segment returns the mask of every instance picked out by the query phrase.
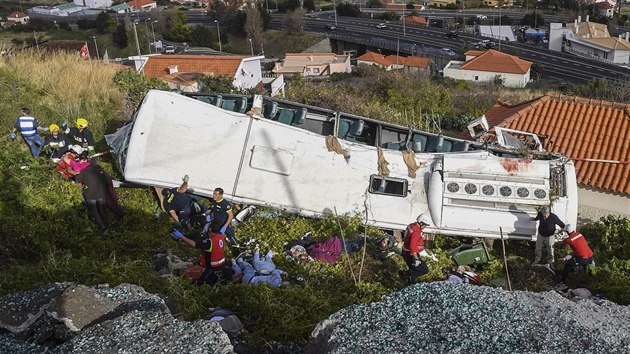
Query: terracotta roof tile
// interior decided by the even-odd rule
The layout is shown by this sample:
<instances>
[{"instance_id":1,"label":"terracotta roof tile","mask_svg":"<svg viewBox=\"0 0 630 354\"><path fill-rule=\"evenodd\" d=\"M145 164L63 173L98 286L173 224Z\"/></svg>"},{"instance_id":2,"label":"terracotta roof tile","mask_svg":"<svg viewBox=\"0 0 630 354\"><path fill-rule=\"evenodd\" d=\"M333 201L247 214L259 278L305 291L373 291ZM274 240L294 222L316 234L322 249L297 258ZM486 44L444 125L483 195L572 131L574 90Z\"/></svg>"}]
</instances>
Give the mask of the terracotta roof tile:
<instances>
[{"instance_id":1,"label":"terracotta roof tile","mask_svg":"<svg viewBox=\"0 0 630 354\"><path fill-rule=\"evenodd\" d=\"M627 142L630 137L630 105L584 98L547 94L539 98L514 106L499 102L485 113L490 127L497 126L526 131L546 136L545 149L550 152L563 154L576 161L577 181L581 185L630 195L630 146ZM583 159L608 160L620 161L622 163L587 161Z\"/></svg>"},{"instance_id":2,"label":"terracotta roof tile","mask_svg":"<svg viewBox=\"0 0 630 354\"><path fill-rule=\"evenodd\" d=\"M430 58L420 57L415 56L411 56L406 58L405 66L410 67L428 68L430 63Z\"/></svg>"},{"instance_id":3,"label":"terracotta roof tile","mask_svg":"<svg viewBox=\"0 0 630 354\"><path fill-rule=\"evenodd\" d=\"M384 55L369 51L364 54L358 57L357 60L360 61L368 61L380 64L384 66L389 66L393 64L388 60L386 58Z\"/></svg>"},{"instance_id":4,"label":"terracotta roof tile","mask_svg":"<svg viewBox=\"0 0 630 354\"><path fill-rule=\"evenodd\" d=\"M7 19L17 19L27 17L29 16L25 13L21 12L13 12L8 15L7 14Z\"/></svg>"},{"instance_id":5,"label":"terracotta roof tile","mask_svg":"<svg viewBox=\"0 0 630 354\"><path fill-rule=\"evenodd\" d=\"M430 62L430 58L427 58L411 56L407 57L392 55L385 56L374 52L369 51L362 55L357 58L358 61L367 61L377 63L383 66L388 67L396 64L403 65L408 67L412 67L427 68Z\"/></svg>"},{"instance_id":6,"label":"terracotta roof tile","mask_svg":"<svg viewBox=\"0 0 630 354\"><path fill-rule=\"evenodd\" d=\"M472 59L465 62L461 67L462 70L469 70L493 72L524 74L528 72L533 62L526 61L514 56L510 55L494 50L489 50L484 53L479 55Z\"/></svg>"},{"instance_id":7,"label":"terracotta roof tile","mask_svg":"<svg viewBox=\"0 0 630 354\"><path fill-rule=\"evenodd\" d=\"M132 0L127 2L127 5L133 8L135 8L137 9L150 4L157 2L154 0Z\"/></svg>"},{"instance_id":8,"label":"terracotta roof tile","mask_svg":"<svg viewBox=\"0 0 630 354\"><path fill-rule=\"evenodd\" d=\"M157 77L164 78L169 75L168 66L176 65L179 73L198 73L206 75L234 77L239 66L244 56L216 56L194 55L160 55L149 57L144 69L145 76L149 78Z\"/></svg>"}]
</instances>

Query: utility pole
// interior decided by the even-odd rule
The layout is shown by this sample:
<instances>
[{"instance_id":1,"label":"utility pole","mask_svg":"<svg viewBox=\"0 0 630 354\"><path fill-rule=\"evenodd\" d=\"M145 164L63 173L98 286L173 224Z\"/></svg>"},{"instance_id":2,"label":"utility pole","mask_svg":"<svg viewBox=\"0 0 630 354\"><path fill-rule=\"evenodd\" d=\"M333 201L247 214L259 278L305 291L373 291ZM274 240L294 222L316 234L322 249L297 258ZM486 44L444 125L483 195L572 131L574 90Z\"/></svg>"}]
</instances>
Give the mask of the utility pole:
<instances>
[{"instance_id":1,"label":"utility pole","mask_svg":"<svg viewBox=\"0 0 630 354\"><path fill-rule=\"evenodd\" d=\"M96 52L97 57L97 61L101 60L100 59L100 58L97 42L96 40L97 36L92 36L92 38L94 41Z\"/></svg>"},{"instance_id":2,"label":"utility pole","mask_svg":"<svg viewBox=\"0 0 630 354\"><path fill-rule=\"evenodd\" d=\"M150 41L149 36L149 34L147 21L152 19L149 17L147 20L146 18L144 22L145 24L145 37L147 38L147 42L151 42ZM149 54L151 54L151 47L150 43L148 43L149 50Z\"/></svg>"},{"instance_id":3,"label":"utility pole","mask_svg":"<svg viewBox=\"0 0 630 354\"><path fill-rule=\"evenodd\" d=\"M502 8L502 1L500 1L499 4L499 37L498 50L501 51L501 47L502 31L501 24L502 18L501 20Z\"/></svg>"},{"instance_id":4,"label":"utility pole","mask_svg":"<svg viewBox=\"0 0 630 354\"><path fill-rule=\"evenodd\" d=\"M138 37L136 26L136 22L133 22L133 26L135 39L136 49L137 47L137 53L140 58L141 56L141 52Z\"/></svg>"},{"instance_id":5,"label":"utility pole","mask_svg":"<svg viewBox=\"0 0 630 354\"><path fill-rule=\"evenodd\" d=\"M403 4L402 18L403 28L403 36L407 37L406 36L406 32L405 19L405 12L406 4Z\"/></svg>"},{"instance_id":6,"label":"utility pole","mask_svg":"<svg viewBox=\"0 0 630 354\"><path fill-rule=\"evenodd\" d=\"M214 20L215 24L216 22L217 28L218 37L219 45L219 51L222 52L222 46L221 41L220 28L218 20Z\"/></svg>"},{"instance_id":7,"label":"utility pole","mask_svg":"<svg viewBox=\"0 0 630 354\"><path fill-rule=\"evenodd\" d=\"M338 25L337 20L336 4L335 0L333 0L333 5L335 20L335 26L337 26Z\"/></svg>"},{"instance_id":8,"label":"utility pole","mask_svg":"<svg viewBox=\"0 0 630 354\"><path fill-rule=\"evenodd\" d=\"M263 58L265 56L264 49L262 41L261 40L260 46L261 44L261 50Z\"/></svg>"},{"instance_id":9,"label":"utility pole","mask_svg":"<svg viewBox=\"0 0 630 354\"><path fill-rule=\"evenodd\" d=\"M33 30L34 38L36 46L38 52L40 51L39 48L38 41L36 36L36 32L34 31Z\"/></svg>"},{"instance_id":10,"label":"utility pole","mask_svg":"<svg viewBox=\"0 0 630 354\"><path fill-rule=\"evenodd\" d=\"M153 39L153 45L156 50L156 54L157 52L156 43L156 39L154 29L154 23L157 23L158 21L159 20L155 20L151 22L151 26Z\"/></svg>"}]
</instances>

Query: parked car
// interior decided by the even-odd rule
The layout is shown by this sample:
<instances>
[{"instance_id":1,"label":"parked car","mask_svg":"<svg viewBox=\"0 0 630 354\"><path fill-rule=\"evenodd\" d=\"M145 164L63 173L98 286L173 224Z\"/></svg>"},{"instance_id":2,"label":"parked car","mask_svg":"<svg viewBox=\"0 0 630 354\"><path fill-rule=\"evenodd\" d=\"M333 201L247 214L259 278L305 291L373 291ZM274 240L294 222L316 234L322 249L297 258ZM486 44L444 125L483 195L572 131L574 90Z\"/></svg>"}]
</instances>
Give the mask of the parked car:
<instances>
[{"instance_id":1,"label":"parked car","mask_svg":"<svg viewBox=\"0 0 630 354\"><path fill-rule=\"evenodd\" d=\"M442 48L441 50L440 48L440 53L447 56L455 56L457 55L454 51L449 48Z\"/></svg>"},{"instance_id":2,"label":"parked car","mask_svg":"<svg viewBox=\"0 0 630 354\"><path fill-rule=\"evenodd\" d=\"M376 25L376 28L381 29L385 29L387 27L386 23L380 23Z\"/></svg>"},{"instance_id":3,"label":"parked car","mask_svg":"<svg viewBox=\"0 0 630 354\"><path fill-rule=\"evenodd\" d=\"M165 45L163 53L166 54L174 54L175 52L175 47L170 45L166 46Z\"/></svg>"},{"instance_id":4,"label":"parked car","mask_svg":"<svg viewBox=\"0 0 630 354\"><path fill-rule=\"evenodd\" d=\"M480 19L487 19L487 16L482 14L479 14L475 16L477 17L475 18Z\"/></svg>"},{"instance_id":5,"label":"parked car","mask_svg":"<svg viewBox=\"0 0 630 354\"><path fill-rule=\"evenodd\" d=\"M447 32L446 35L449 38L457 38L458 36L458 35L457 31L453 30L451 30Z\"/></svg>"},{"instance_id":6,"label":"parked car","mask_svg":"<svg viewBox=\"0 0 630 354\"><path fill-rule=\"evenodd\" d=\"M326 29L331 30L336 30L336 26L334 25L326 25Z\"/></svg>"}]
</instances>

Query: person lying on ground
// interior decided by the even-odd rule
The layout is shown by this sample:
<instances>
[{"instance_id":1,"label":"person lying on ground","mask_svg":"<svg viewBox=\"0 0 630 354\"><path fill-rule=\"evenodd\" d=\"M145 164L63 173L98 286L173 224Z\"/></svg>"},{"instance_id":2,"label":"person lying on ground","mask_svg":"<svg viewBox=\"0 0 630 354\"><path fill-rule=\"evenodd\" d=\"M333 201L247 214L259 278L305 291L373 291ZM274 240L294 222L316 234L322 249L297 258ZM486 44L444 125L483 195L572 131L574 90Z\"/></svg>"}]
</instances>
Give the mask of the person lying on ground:
<instances>
[{"instance_id":1,"label":"person lying on ground","mask_svg":"<svg viewBox=\"0 0 630 354\"><path fill-rule=\"evenodd\" d=\"M469 269L465 266L459 265L454 271L450 269L444 269L444 273L448 276L446 282L458 284L466 283L465 284L471 283L474 284L480 284L481 280L478 274Z\"/></svg>"},{"instance_id":2,"label":"person lying on ground","mask_svg":"<svg viewBox=\"0 0 630 354\"><path fill-rule=\"evenodd\" d=\"M67 151L62 157L57 166L57 170L63 177L65 179L73 180L74 176L72 168L70 163L76 159L76 155L71 151Z\"/></svg>"},{"instance_id":3,"label":"person lying on ground","mask_svg":"<svg viewBox=\"0 0 630 354\"><path fill-rule=\"evenodd\" d=\"M396 255L402 255L402 242L398 241L394 236L388 235L381 237L378 241L378 250L376 254L376 258L383 261L395 256Z\"/></svg>"},{"instance_id":4,"label":"person lying on ground","mask_svg":"<svg viewBox=\"0 0 630 354\"><path fill-rule=\"evenodd\" d=\"M341 255L345 253L347 254L357 252L365 245L365 238L360 238L351 242L347 241L335 236L325 241L318 243L313 240L311 234L307 233L297 241L295 245L291 247L287 253L287 255L292 257L295 260L303 262L311 262L315 260L319 260L334 264L339 259Z\"/></svg>"},{"instance_id":5,"label":"person lying on ground","mask_svg":"<svg viewBox=\"0 0 630 354\"><path fill-rule=\"evenodd\" d=\"M253 265L251 264L242 257L236 259L232 259L232 268L235 274L234 273L233 281L249 285L268 284L272 287L279 287L282 283L282 275L286 273L281 270L276 268L266 273L263 273L256 271L255 266L256 264L260 266L260 260L259 253L255 251L254 256ZM265 266L265 270L269 269Z\"/></svg>"}]
</instances>

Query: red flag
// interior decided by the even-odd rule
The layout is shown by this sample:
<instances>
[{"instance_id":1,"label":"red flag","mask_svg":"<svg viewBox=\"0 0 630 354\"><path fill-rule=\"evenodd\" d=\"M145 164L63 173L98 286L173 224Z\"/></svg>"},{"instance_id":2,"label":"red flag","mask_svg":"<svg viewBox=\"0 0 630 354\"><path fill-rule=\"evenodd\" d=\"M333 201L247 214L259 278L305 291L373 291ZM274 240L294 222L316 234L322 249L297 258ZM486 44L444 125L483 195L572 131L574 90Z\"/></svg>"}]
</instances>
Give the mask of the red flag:
<instances>
[{"instance_id":1,"label":"red flag","mask_svg":"<svg viewBox=\"0 0 630 354\"><path fill-rule=\"evenodd\" d=\"M89 50L87 42L86 41L82 47L81 47L80 51L80 55L82 59L89 60L90 58Z\"/></svg>"}]
</instances>

